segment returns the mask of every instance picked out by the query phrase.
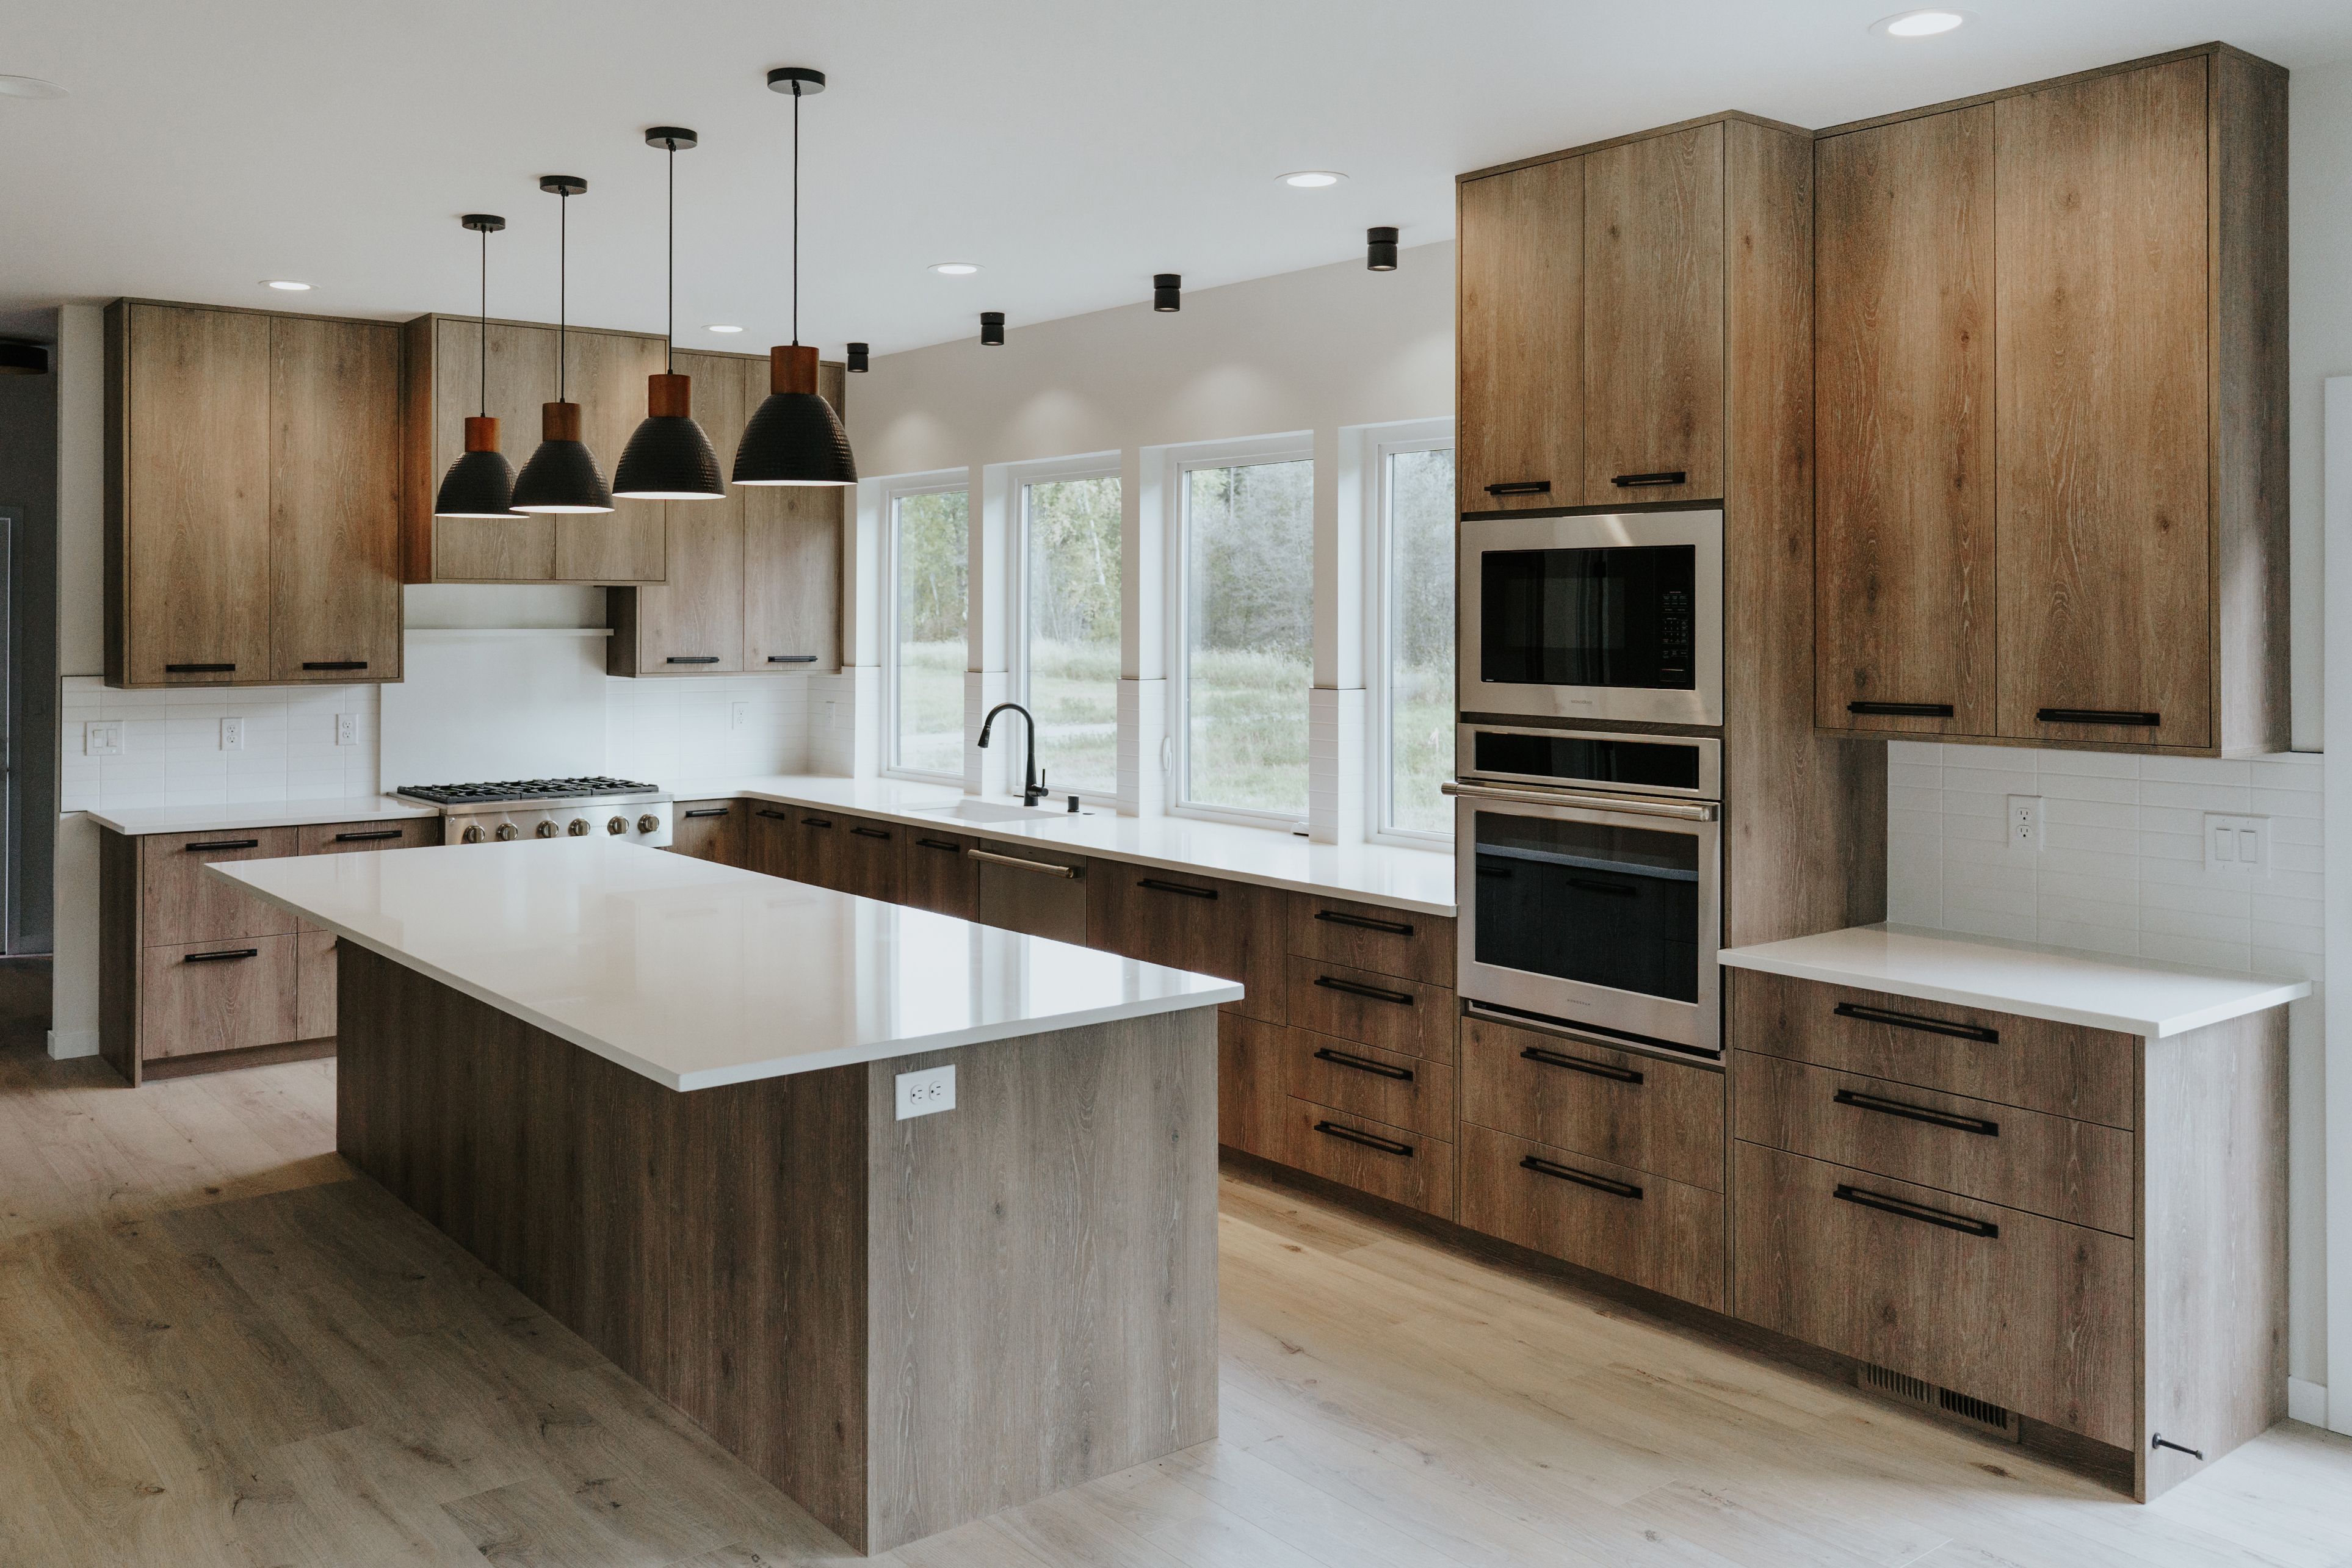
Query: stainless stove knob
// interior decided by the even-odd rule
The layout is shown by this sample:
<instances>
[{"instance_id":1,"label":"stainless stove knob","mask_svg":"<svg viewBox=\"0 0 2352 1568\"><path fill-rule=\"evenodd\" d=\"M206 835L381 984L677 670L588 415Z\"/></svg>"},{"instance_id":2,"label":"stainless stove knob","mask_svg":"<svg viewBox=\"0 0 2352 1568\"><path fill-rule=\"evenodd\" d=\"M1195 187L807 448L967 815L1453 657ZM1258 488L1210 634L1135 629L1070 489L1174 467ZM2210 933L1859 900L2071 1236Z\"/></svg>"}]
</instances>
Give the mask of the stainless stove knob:
<instances>
[{"instance_id":1,"label":"stainless stove knob","mask_svg":"<svg viewBox=\"0 0 2352 1568\"><path fill-rule=\"evenodd\" d=\"M536 834L539 838L547 839L558 836L560 831L557 824L551 821L544 821L537 824Z\"/></svg>"},{"instance_id":2,"label":"stainless stove knob","mask_svg":"<svg viewBox=\"0 0 2352 1568\"><path fill-rule=\"evenodd\" d=\"M509 821L502 823L495 830L495 838L499 841L510 841L519 837L520 830L517 824Z\"/></svg>"},{"instance_id":3,"label":"stainless stove knob","mask_svg":"<svg viewBox=\"0 0 2352 1568\"><path fill-rule=\"evenodd\" d=\"M461 841L467 843L478 843L484 841L488 836L486 831L478 824L466 826L461 834Z\"/></svg>"},{"instance_id":4,"label":"stainless stove knob","mask_svg":"<svg viewBox=\"0 0 2352 1568\"><path fill-rule=\"evenodd\" d=\"M614 816L607 821L606 830L610 835L620 835L625 833L628 829L628 820L621 816Z\"/></svg>"},{"instance_id":5,"label":"stainless stove knob","mask_svg":"<svg viewBox=\"0 0 2352 1568\"><path fill-rule=\"evenodd\" d=\"M651 833L656 831L661 824L660 817L652 813L645 813L638 818L636 823L637 831L642 833Z\"/></svg>"},{"instance_id":6,"label":"stainless stove knob","mask_svg":"<svg viewBox=\"0 0 2352 1568\"><path fill-rule=\"evenodd\" d=\"M585 818L575 818L571 821L566 831L572 836L583 836L591 832L591 825Z\"/></svg>"}]
</instances>

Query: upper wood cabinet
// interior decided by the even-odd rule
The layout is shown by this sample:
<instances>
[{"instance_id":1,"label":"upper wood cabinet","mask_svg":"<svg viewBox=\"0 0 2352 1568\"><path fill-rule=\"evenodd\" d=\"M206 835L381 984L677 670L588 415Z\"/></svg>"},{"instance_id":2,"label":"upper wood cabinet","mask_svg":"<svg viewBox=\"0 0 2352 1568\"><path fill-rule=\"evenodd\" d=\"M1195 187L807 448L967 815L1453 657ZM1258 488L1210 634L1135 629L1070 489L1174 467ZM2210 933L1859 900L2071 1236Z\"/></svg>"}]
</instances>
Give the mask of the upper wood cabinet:
<instances>
[{"instance_id":1,"label":"upper wood cabinet","mask_svg":"<svg viewBox=\"0 0 2352 1568\"><path fill-rule=\"evenodd\" d=\"M664 341L659 336L495 320L488 324L486 362L483 327L474 319L426 315L406 323L407 368L404 386L404 570L408 581L630 583L664 580L667 574L667 504L620 499L609 514L519 517L512 519L436 518L431 511L442 477L463 449L463 421L484 409L500 421L500 447L518 474L541 442L543 405L562 394L582 406L583 438L608 480L646 406L646 377L662 370Z\"/></svg>"},{"instance_id":2,"label":"upper wood cabinet","mask_svg":"<svg viewBox=\"0 0 2352 1568\"><path fill-rule=\"evenodd\" d=\"M772 486L744 488L744 669L750 673L834 670L839 668L844 535L855 493L846 487ZM841 364L821 361L817 390L839 410L845 410L845 375ZM769 390L766 362L759 361L747 396L747 411L755 410Z\"/></svg>"},{"instance_id":3,"label":"upper wood cabinet","mask_svg":"<svg viewBox=\"0 0 2352 1568\"><path fill-rule=\"evenodd\" d=\"M120 299L106 310L106 681L116 687L399 680L401 610L397 560L399 330L390 325Z\"/></svg>"},{"instance_id":4,"label":"upper wood cabinet","mask_svg":"<svg viewBox=\"0 0 2352 1568\"><path fill-rule=\"evenodd\" d=\"M2286 746L2284 72L2237 51L2211 46L1824 136L1817 145L1821 234L1817 724L1834 729L1909 730L2000 742L2219 754ZM1917 718L1869 711L1878 702L1922 706Z\"/></svg>"},{"instance_id":5,"label":"upper wood cabinet","mask_svg":"<svg viewBox=\"0 0 2352 1568\"><path fill-rule=\"evenodd\" d=\"M1461 420L1457 465L1460 510L1497 511L1577 504L1583 484L1582 162L1570 157L1465 182L1458 192L1458 402L1479 409L1481 417Z\"/></svg>"}]
</instances>

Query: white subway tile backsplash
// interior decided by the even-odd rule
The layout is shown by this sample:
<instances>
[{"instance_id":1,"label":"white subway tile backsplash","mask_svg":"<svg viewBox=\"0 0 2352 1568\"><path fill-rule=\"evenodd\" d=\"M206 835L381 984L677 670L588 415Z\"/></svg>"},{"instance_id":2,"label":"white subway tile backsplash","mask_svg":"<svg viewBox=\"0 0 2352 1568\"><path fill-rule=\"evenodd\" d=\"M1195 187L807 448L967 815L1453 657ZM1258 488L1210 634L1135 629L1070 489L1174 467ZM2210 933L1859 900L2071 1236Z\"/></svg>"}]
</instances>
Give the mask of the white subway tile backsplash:
<instances>
[{"instance_id":1,"label":"white subway tile backsplash","mask_svg":"<svg viewBox=\"0 0 2352 1568\"><path fill-rule=\"evenodd\" d=\"M374 794L378 789L377 689L374 685L112 690L98 676L68 676L61 691L61 810L226 806ZM84 752L84 726L99 720L121 720L123 745L121 755L90 757ZM334 715L351 712L358 718L358 745L334 746ZM223 751L220 720L232 716L245 720L244 749Z\"/></svg>"},{"instance_id":2,"label":"white subway tile backsplash","mask_svg":"<svg viewBox=\"0 0 2352 1568\"><path fill-rule=\"evenodd\" d=\"M808 766L811 675L761 675L608 679L606 689L606 768L610 773L667 785L734 777L803 771Z\"/></svg>"}]
</instances>

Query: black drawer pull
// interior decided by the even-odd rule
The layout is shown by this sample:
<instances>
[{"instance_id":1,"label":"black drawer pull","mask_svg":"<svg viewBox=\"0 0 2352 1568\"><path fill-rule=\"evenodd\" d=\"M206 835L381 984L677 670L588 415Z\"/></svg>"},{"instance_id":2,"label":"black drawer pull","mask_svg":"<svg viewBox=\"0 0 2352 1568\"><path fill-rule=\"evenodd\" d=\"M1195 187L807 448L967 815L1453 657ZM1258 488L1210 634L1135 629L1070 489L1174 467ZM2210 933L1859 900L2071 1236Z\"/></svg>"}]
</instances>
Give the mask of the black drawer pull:
<instances>
[{"instance_id":1,"label":"black drawer pull","mask_svg":"<svg viewBox=\"0 0 2352 1568\"><path fill-rule=\"evenodd\" d=\"M233 663L218 664L198 663L167 664L164 667L165 674L201 674L234 672L238 666Z\"/></svg>"},{"instance_id":2,"label":"black drawer pull","mask_svg":"<svg viewBox=\"0 0 2352 1568\"><path fill-rule=\"evenodd\" d=\"M2147 711L2051 707L2037 709L2036 718L2039 723L2096 726L2108 726L2153 728L2160 726L2160 713Z\"/></svg>"},{"instance_id":3,"label":"black drawer pull","mask_svg":"<svg viewBox=\"0 0 2352 1568\"><path fill-rule=\"evenodd\" d=\"M1413 995L1353 982L1326 975L1318 977L1313 983L1316 987L1393 1005L1414 1006L1417 999Z\"/></svg>"},{"instance_id":4,"label":"black drawer pull","mask_svg":"<svg viewBox=\"0 0 2352 1568\"><path fill-rule=\"evenodd\" d=\"M731 809L727 806L689 810L682 813L683 817L689 820L728 816ZM777 815L777 813L761 813L765 815Z\"/></svg>"},{"instance_id":5,"label":"black drawer pull","mask_svg":"<svg viewBox=\"0 0 2352 1568\"><path fill-rule=\"evenodd\" d=\"M807 654L772 654L765 656L768 664L812 664L817 662L818 655L812 653Z\"/></svg>"},{"instance_id":6,"label":"black drawer pull","mask_svg":"<svg viewBox=\"0 0 2352 1568\"><path fill-rule=\"evenodd\" d=\"M1875 701L1852 701L1847 704L1848 713L1860 716L1927 717L1950 718L1955 716L1955 706L1948 703L1918 703Z\"/></svg>"},{"instance_id":7,"label":"black drawer pull","mask_svg":"<svg viewBox=\"0 0 2352 1568\"><path fill-rule=\"evenodd\" d=\"M821 829L830 830L835 825L832 821L817 817L804 817L800 819L800 825Z\"/></svg>"},{"instance_id":8,"label":"black drawer pull","mask_svg":"<svg viewBox=\"0 0 2352 1568\"><path fill-rule=\"evenodd\" d=\"M1409 937L1413 935L1414 926L1408 923L1391 921L1326 909L1317 911L1312 918L1319 921Z\"/></svg>"},{"instance_id":9,"label":"black drawer pull","mask_svg":"<svg viewBox=\"0 0 2352 1568\"><path fill-rule=\"evenodd\" d=\"M1352 1070L1404 1082L1414 1082L1414 1071L1329 1048L1321 1048L1313 1052L1314 1059Z\"/></svg>"},{"instance_id":10,"label":"black drawer pull","mask_svg":"<svg viewBox=\"0 0 2352 1568\"><path fill-rule=\"evenodd\" d=\"M919 838L913 841L919 847L959 854L963 847L959 841L930 838Z\"/></svg>"},{"instance_id":11,"label":"black drawer pull","mask_svg":"<svg viewBox=\"0 0 2352 1568\"><path fill-rule=\"evenodd\" d=\"M259 840L252 838L246 839L190 842L184 846L185 852L226 852L257 848Z\"/></svg>"},{"instance_id":12,"label":"black drawer pull","mask_svg":"<svg viewBox=\"0 0 2352 1568\"><path fill-rule=\"evenodd\" d=\"M1611 896L1628 897L1637 896L1639 891L1636 887L1623 883L1600 881L1596 879L1571 877L1568 879L1569 886L1593 893Z\"/></svg>"},{"instance_id":13,"label":"black drawer pull","mask_svg":"<svg viewBox=\"0 0 2352 1568\"><path fill-rule=\"evenodd\" d=\"M1686 471L1656 471L1658 472L1625 474L1612 476L1612 485L1620 487L1643 487L1680 486L1686 482Z\"/></svg>"},{"instance_id":14,"label":"black drawer pull","mask_svg":"<svg viewBox=\"0 0 2352 1568\"><path fill-rule=\"evenodd\" d=\"M1135 885L1141 888L1207 900L1215 900L1219 897L1218 890L1174 883L1154 878L1139 878Z\"/></svg>"},{"instance_id":15,"label":"black drawer pull","mask_svg":"<svg viewBox=\"0 0 2352 1568\"><path fill-rule=\"evenodd\" d=\"M757 817L764 819L789 821L791 813L766 808L761 808L754 812Z\"/></svg>"},{"instance_id":16,"label":"black drawer pull","mask_svg":"<svg viewBox=\"0 0 2352 1568\"><path fill-rule=\"evenodd\" d=\"M300 667L307 671L337 671L363 670L369 667L368 660L340 660L336 661L305 661Z\"/></svg>"},{"instance_id":17,"label":"black drawer pull","mask_svg":"<svg viewBox=\"0 0 2352 1568\"><path fill-rule=\"evenodd\" d=\"M258 956L258 949L254 946L241 949L215 951L184 955L182 961L185 963L197 963L237 960L253 957Z\"/></svg>"},{"instance_id":18,"label":"black drawer pull","mask_svg":"<svg viewBox=\"0 0 2352 1568\"><path fill-rule=\"evenodd\" d=\"M719 655L686 656L673 656L667 657L665 662L669 664L685 664L693 665L714 664L720 662Z\"/></svg>"},{"instance_id":19,"label":"black drawer pull","mask_svg":"<svg viewBox=\"0 0 2352 1568\"><path fill-rule=\"evenodd\" d=\"M2205 1459L2204 1451L2170 1440L2159 1433L2151 1435L2151 1450L2165 1449L2180 1452L2200 1461Z\"/></svg>"},{"instance_id":20,"label":"black drawer pull","mask_svg":"<svg viewBox=\"0 0 2352 1568\"><path fill-rule=\"evenodd\" d=\"M1643 1189L1639 1186L1617 1181L1555 1163L1529 1155L1520 1161L1521 1168L1621 1197L1640 1200L1643 1197Z\"/></svg>"},{"instance_id":21,"label":"black drawer pull","mask_svg":"<svg viewBox=\"0 0 2352 1568\"><path fill-rule=\"evenodd\" d=\"M1475 862L1475 874L1480 877L1508 879L1514 875L1513 870L1507 866L1490 862L1482 859Z\"/></svg>"},{"instance_id":22,"label":"black drawer pull","mask_svg":"<svg viewBox=\"0 0 2352 1568\"><path fill-rule=\"evenodd\" d=\"M1951 1022L1862 1004L1840 1002L1832 1009L1836 1016L1924 1032L1928 1032L1990 1044L1999 1043L1999 1030L1985 1026Z\"/></svg>"},{"instance_id":23,"label":"black drawer pull","mask_svg":"<svg viewBox=\"0 0 2352 1568\"><path fill-rule=\"evenodd\" d=\"M1878 1113L1907 1119L1974 1134L1994 1137L1999 1136L1999 1123L1992 1120L1963 1115L1846 1090L1839 1090L1833 1095L1833 1103Z\"/></svg>"},{"instance_id":24,"label":"black drawer pull","mask_svg":"<svg viewBox=\"0 0 2352 1568\"><path fill-rule=\"evenodd\" d=\"M1322 1121L1316 1124L1314 1129L1317 1133L1409 1159L1414 1153L1414 1145L1369 1134L1337 1124Z\"/></svg>"},{"instance_id":25,"label":"black drawer pull","mask_svg":"<svg viewBox=\"0 0 2352 1568\"><path fill-rule=\"evenodd\" d=\"M398 828L340 832L334 835L332 842L353 842L378 841L402 838L404 831Z\"/></svg>"},{"instance_id":26,"label":"black drawer pull","mask_svg":"<svg viewBox=\"0 0 2352 1568\"><path fill-rule=\"evenodd\" d=\"M883 840L889 840L893 835L891 831L869 825L856 825L850 830L854 835Z\"/></svg>"},{"instance_id":27,"label":"black drawer pull","mask_svg":"<svg viewBox=\"0 0 2352 1568\"><path fill-rule=\"evenodd\" d=\"M1895 1216L1985 1239L1998 1239L2000 1229L1996 1223L1974 1218L1839 1184L1832 1191L1836 1199Z\"/></svg>"},{"instance_id":28,"label":"black drawer pull","mask_svg":"<svg viewBox=\"0 0 2352 1568\"><path fill-rule=\"evenodd\" d=\"M1521 1051L1521 1058L1544 1065L1582 1073L1632 1085L1640 1085L1645 1081L1642 1071L1612 1064L1583 1059L1539 1047L1529 1047Z\"/></svg>"},{"instance_id":29,"label":"black drawer pull","mask_svg":"<svg viewBox=\"0 0 2352 1568\"><path fill-rule=\"evenodd\" d=\"M1549 494L1552 483L1546 479L1495 483L1485 486L1486 493L1496 497Z\"/></svg>"}]
</instances>

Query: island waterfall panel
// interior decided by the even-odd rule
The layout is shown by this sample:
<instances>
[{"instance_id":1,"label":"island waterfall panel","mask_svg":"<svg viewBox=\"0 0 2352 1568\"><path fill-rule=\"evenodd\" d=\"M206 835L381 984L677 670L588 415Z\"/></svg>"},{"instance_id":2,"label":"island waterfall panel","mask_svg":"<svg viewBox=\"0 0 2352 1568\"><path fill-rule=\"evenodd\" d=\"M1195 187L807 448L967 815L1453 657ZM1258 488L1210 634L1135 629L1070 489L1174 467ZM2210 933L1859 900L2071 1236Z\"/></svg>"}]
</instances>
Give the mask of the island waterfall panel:
<instances>
[{"instance_id":1,"label":"island waterfall panel","mask_svg":"<svg viewBox=\"0 0 2352 1568\"><path fill-rule=\"evenodd\" d=\"M1215 1437L1216 1429L1215 1016L1204 1008L692 1092L675 1092L372 952L346 944L341 977L337 1140L341 1153L862 1551L878 1552ZM895 1074L951 1061L959 1073L953 1111L897 1121Z\"/></svg>"}]
</instances>

